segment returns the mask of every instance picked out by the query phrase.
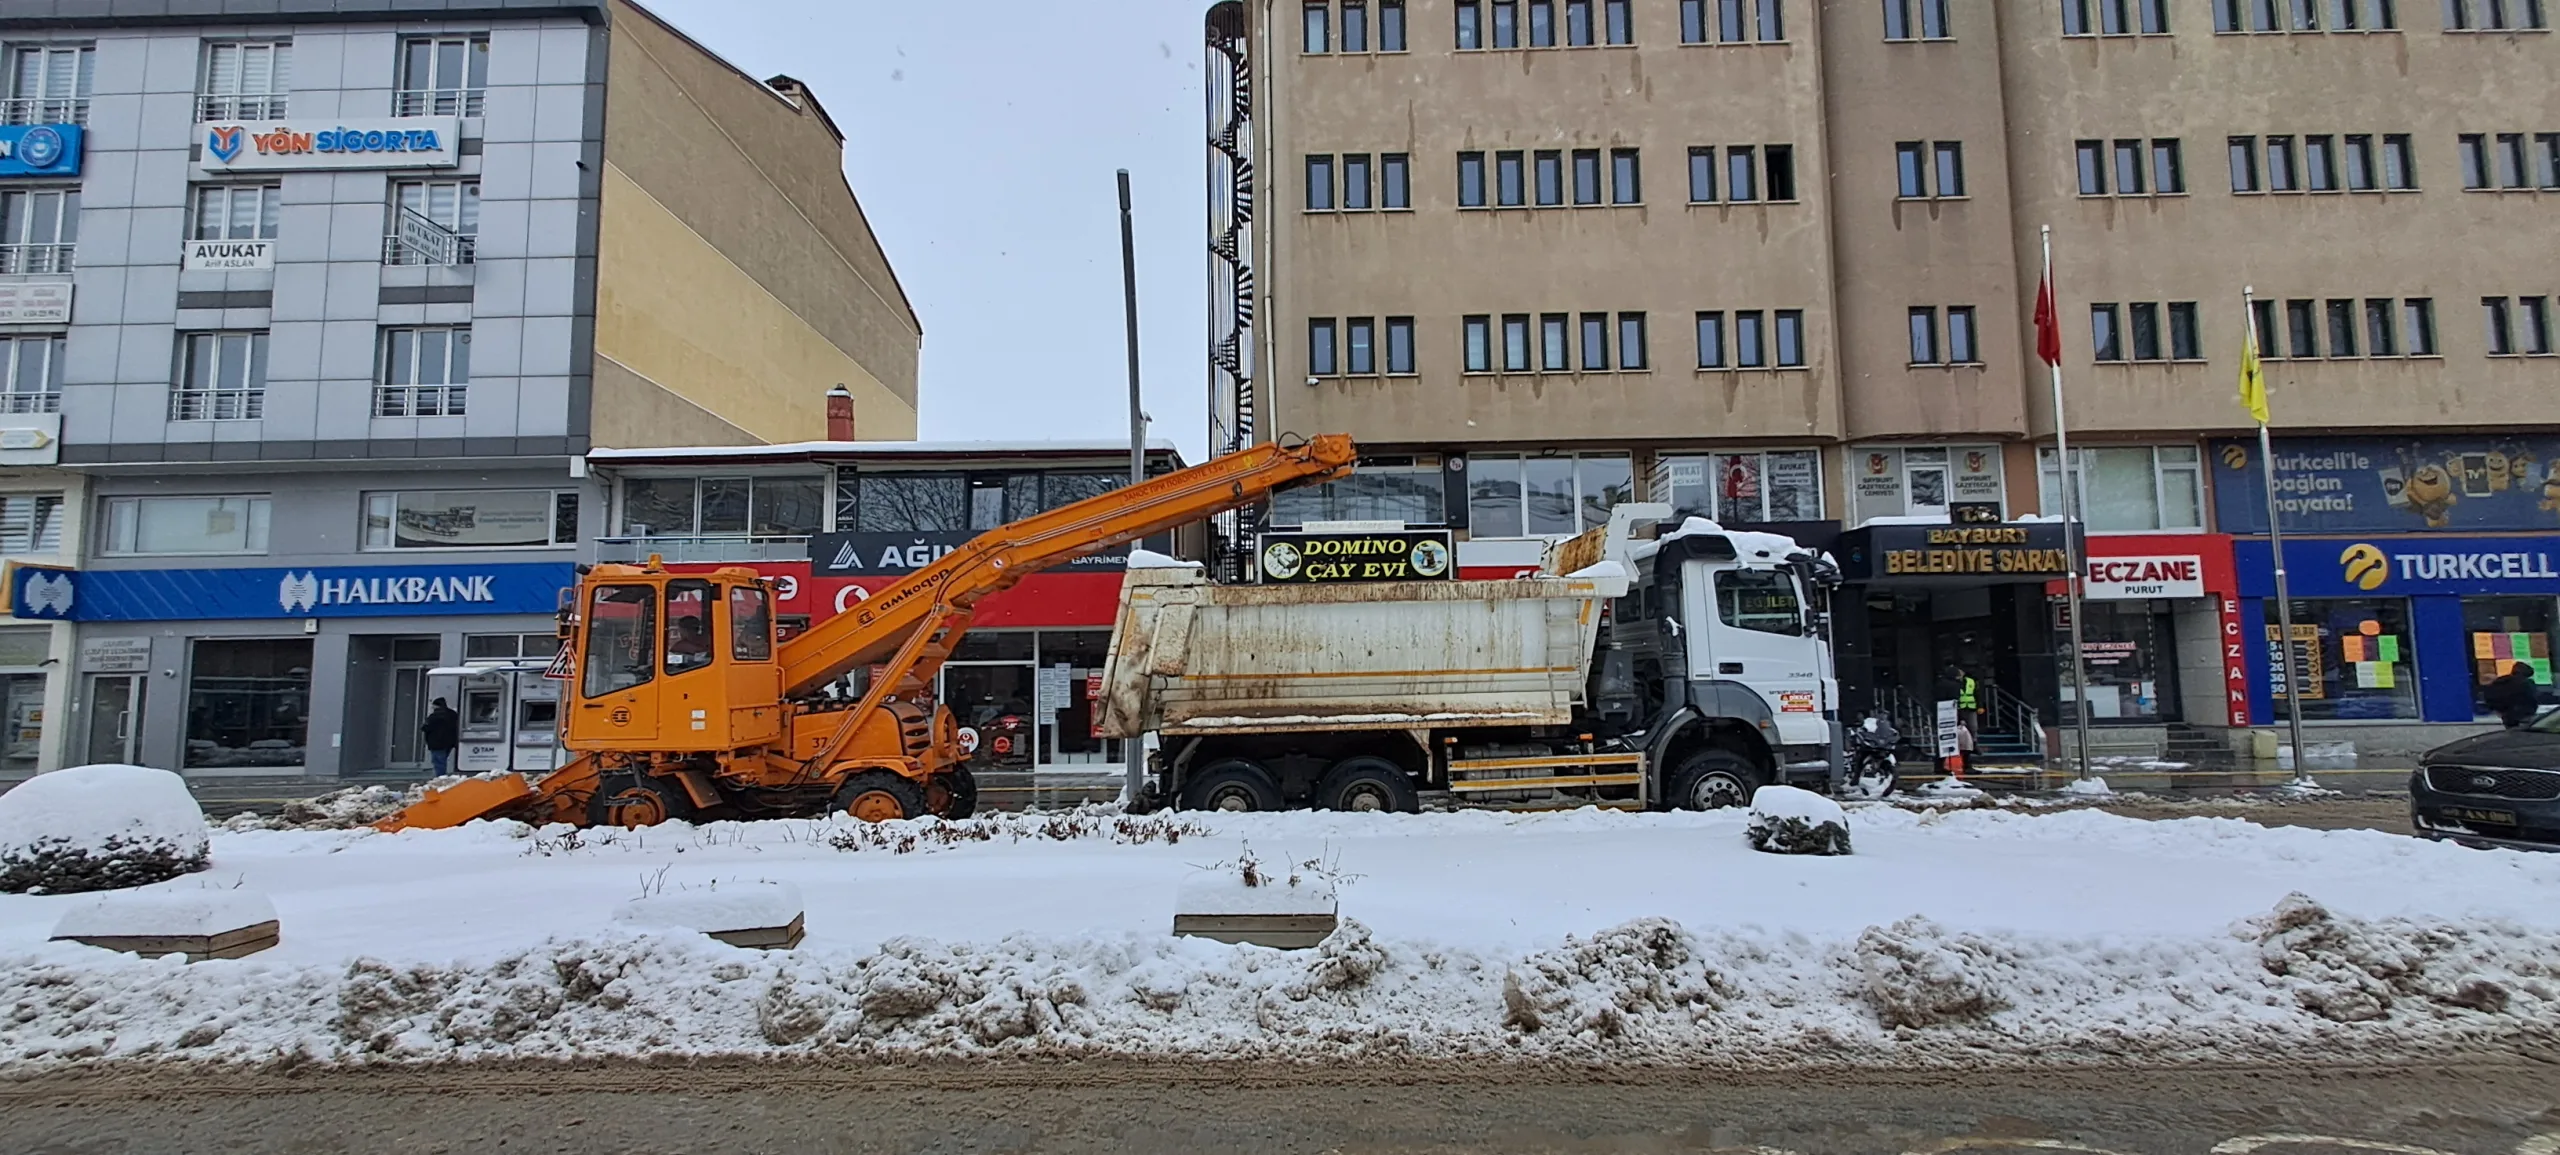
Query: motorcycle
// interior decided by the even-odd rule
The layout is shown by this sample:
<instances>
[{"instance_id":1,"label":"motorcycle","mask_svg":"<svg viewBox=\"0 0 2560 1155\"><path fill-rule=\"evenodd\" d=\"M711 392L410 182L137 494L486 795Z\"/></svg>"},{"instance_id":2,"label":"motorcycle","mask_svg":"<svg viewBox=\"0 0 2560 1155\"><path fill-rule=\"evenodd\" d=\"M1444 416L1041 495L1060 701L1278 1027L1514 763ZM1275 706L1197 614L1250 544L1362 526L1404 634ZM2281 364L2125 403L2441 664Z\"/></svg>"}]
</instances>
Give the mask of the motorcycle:
<instances>
[{"instance_id":1,"label":"motorcycle","mask_svg":"<svg viewBox=\"0 0 2560 1155\"><path fill-rule=\"evenodd\" d=\"M1900 738L1897 728L1880 716L1871 714L1861 725L1848 731L1849 770L1843 785L1844 792L1853 798L1876 800L1889 796L1898 785L1898 760L1896 751Z\"/></svg>"}]
</instances>

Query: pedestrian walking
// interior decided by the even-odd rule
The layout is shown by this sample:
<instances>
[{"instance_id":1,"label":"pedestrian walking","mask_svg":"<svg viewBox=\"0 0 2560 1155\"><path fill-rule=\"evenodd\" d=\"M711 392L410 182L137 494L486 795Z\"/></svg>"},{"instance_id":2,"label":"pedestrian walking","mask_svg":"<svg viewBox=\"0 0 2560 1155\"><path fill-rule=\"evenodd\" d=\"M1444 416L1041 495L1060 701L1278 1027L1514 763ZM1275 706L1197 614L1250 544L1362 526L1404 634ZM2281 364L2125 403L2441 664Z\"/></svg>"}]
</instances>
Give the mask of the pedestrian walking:
<instances>
[{"instance_id":1,"label":"pedestrian walking","mask_svg":"<svg viewBox=\"0 0 2560 1155\"><path fill-rule=\"evenodd\" d=\"M424 743L428 749L435 776L445 776L452 772L453 754L459 743L459 718L444 698L439 697L432 700L431 708L420 727Z\"/></svg>"},{"instance_id":2,"label":"pedestrian walking","mask_svg":"<svg viewBox=\"0 0 2560 1155\"><path fill-rule=\"evenodd\" d=\"M2482 702L2500 718L2507 729L2521 728L2531 721L2540 708L2533 667L2520 662L2512 664L2507 672L2489 683L2482 691Z\"/></svg>"}]
</instances>

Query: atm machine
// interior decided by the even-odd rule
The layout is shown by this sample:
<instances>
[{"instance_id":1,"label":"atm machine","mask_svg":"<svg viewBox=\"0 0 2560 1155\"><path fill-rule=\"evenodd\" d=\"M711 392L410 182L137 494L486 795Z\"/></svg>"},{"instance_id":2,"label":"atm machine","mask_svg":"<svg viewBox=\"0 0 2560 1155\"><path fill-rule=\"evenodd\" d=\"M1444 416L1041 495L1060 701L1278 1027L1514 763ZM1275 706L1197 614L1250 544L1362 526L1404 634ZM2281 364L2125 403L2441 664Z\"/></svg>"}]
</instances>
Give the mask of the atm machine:
<instances>
[{"instance_id":1,"label":"atm machine","mask_svg":"<svg viewBox=\"0 0 2560 1155\"><path fill-rule=\"evenodd\" d=\"M454 703L459 716L460 744L456 752L454 771L466 775L511 771L543 773L560 765L558 724L561 682L545 676L549 663L537 661L493 661L433 669L429 673L432 694Z\"/></svg>"}]
</instances>

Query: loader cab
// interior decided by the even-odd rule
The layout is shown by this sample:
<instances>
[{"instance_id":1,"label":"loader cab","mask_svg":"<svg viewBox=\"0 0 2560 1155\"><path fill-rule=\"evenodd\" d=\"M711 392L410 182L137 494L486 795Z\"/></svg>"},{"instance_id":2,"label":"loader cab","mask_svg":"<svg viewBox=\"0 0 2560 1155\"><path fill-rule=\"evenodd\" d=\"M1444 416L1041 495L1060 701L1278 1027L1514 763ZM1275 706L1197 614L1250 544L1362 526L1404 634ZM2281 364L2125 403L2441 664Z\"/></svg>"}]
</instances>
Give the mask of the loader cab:
<instances>
[{"instance_id":1,"label":"loader cab","mask_svg":"<svg viewBox=\"0 0 2560 1155\"><path fill-rule=\"evenodd\" d=\"M569 620L574 704L564 722L565 746L571 750L688 753L726 751L776 742L784 731L771 591L754 572L737 567L708 574L672 574L653 562L646 566L598 566L583 576Z\"/></svg>"}]
</instances>

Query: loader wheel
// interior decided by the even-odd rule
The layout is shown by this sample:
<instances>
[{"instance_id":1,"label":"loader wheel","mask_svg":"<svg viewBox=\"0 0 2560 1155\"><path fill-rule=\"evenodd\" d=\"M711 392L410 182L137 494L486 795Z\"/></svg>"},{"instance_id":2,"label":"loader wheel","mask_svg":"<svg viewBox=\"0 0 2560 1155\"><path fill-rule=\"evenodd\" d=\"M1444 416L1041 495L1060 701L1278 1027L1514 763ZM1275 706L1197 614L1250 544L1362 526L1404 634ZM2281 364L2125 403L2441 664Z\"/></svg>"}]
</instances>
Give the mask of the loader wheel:
<instances>
[{"instance_id":1,"label":"loader wheel","mask_svg":"<svg viewBox=\"0 0 2560 1155\"><path fill-rule=\"evenodd\" d=\"M977 786L973 773L965 767L934 775L927 780L926 792L930 811L943 818L952 820L965 819L974 815L977 804Z\"/></svg>"},{"instance_id":2,"label":"loader wheel","mask_svg":"<svg viewBox=\"0 0 2560 1155\"><path fill-rule=\"evenodd\" d=\"M1254 763L1237 758L1215 762L1190 779L1182 791L1182 804L1185 809L1243 812L1274 811L1281 809L1283 802L1279 788L1268 772Z\"/></svg>"},{"instance_id":3,"label":"loader wheel","mask_svg":"<svg viewBox=\"0 0 2560 1155\"><path fill-rule=\"evenodd\" d=\"M878 822L920 817L930 812L925 787L911 780L887 770L872 770L853 775L842 784L833 796L831 808L865 822Z\"/></svg>"},{"instance_id":4,"label":"loader wheel","mask_svg":"<svg viewBox=\"0 0 2560 1155\"><path fill-rule=\"evenodd\" d=\"M1418 813L1419 807L1418 794L1408 774L1393 762L1373 756L1347 758L1334 766L1318 784L1315 796L1320 805L1336 811Z\"/></svg>"},{"instance_id":5,"label":"loader wheel","mask_svg":"<svg viewBox=\"0 0 2560 1155\"><path fill-rule=\"evenodd\" d=\"M1665 800L1668 806L1679 809L1702 811L1747 805L1759 784L1759 774L1748 759L1730 750L1708 749L1697 752L1681 762L1672 775Z\"/></svg>"},{"instance_id":6,"label":"loader wheel","mask_svg":"<svg viewBox=\"0 0 2560 1155\"><path fill-rule=\"evenodd\" d=\"M604 776L586 811L588 826L607 828L636 829L691 817L695 809L683 786L673 780L634 771L621 771Z\"/></svg>"}]
</instances>

